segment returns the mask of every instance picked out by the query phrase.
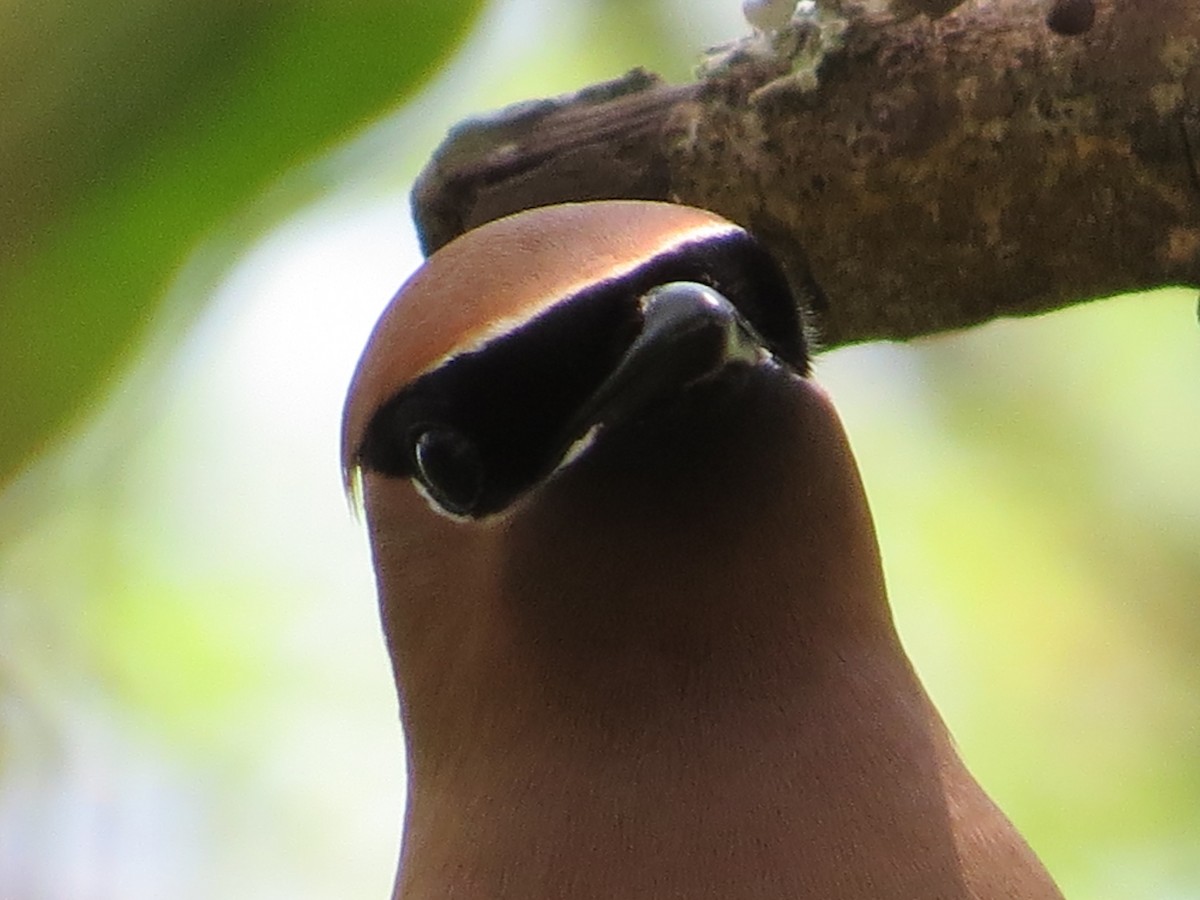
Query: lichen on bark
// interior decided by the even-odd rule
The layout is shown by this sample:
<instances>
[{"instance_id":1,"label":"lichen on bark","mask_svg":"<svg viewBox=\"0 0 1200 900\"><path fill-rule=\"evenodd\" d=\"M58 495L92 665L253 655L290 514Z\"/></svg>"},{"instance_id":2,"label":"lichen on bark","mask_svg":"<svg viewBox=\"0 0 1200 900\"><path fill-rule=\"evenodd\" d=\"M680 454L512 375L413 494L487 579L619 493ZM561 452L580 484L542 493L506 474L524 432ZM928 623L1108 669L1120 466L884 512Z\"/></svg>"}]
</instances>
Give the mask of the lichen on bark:
<instances>
[{"instance_id":1,"label":"lichen on bark","mask_svg":"<svg viewBox=\"0 0 1200 900\"><path fill-rule=\"evenodd\" d=\"M766 50L760 34L730 48L693 83L672 86L642 72L565 97L505 111L459 129L436 154L414 190L414 208L427 250L488 219L542 203L617 197L673 200L712 209L754 230L782 260L813 312L827 345L929 334L1009 315L1032 314L1116 293L1200 281L1200 106L1200 5L1188 0L1096 0L1092 25L1080 34L1063 35L1048 25L1048 4L1032 0L976 0L935 21L850 10L839 24L801 18Z\"/></svg>"}]
</instances>

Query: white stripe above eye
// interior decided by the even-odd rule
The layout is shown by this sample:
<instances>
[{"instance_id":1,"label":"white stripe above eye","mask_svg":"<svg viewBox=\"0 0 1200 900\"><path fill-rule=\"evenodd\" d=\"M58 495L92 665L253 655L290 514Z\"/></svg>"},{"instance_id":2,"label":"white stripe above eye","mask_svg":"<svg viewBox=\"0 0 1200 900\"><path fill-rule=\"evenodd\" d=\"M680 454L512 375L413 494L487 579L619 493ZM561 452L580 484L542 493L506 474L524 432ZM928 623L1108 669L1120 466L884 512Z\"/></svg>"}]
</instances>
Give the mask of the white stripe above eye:
<instances>
[{"instance_id":1,"label":"white stripe above eye","mask_svg":"<svg viewBox=\"0 0 1200 900\"><path fill-rule=\"evenodd\" d=\"M475 329L464 334L459 343L449 352L422 370L413 380L438 369L456 358L480 351L497 340L534 321L553 308L596 285L614 282L686 245L705 243L719 238L743 233L744 229L732 223L713 221L663 235L658 243L646 249L644 253L629 259L605 272L602 278L581 278L577 281L568 283L553 295L533 297L514 314L482 323Z\"/></svg>"}]
</instances>

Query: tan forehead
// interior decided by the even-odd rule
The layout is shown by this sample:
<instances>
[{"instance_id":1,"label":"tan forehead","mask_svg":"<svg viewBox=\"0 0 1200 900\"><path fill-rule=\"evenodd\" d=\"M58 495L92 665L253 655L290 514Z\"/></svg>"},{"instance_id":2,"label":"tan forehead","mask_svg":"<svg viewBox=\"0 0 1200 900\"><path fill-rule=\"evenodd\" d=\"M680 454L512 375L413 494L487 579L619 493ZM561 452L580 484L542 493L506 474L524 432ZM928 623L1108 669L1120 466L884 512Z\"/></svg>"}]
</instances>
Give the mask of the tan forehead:
<instances>
[{"instance_id":1,"label":"tan forehead","mask_svg":"<svg viewBox=\"0 0 1200 900\"><path fill-rule=\"evenodd\" d=\"M401 388L448 357L477 346L593 283L616 277L677 245L725 233L736 227L712 213L671 204L636 201L605 201L545 207L497 220L461 236L435 253L402 287L378 321L361 358L350 389L343 422L343 462L349 462L374 411Z\"/></svg>"}]
</instances>

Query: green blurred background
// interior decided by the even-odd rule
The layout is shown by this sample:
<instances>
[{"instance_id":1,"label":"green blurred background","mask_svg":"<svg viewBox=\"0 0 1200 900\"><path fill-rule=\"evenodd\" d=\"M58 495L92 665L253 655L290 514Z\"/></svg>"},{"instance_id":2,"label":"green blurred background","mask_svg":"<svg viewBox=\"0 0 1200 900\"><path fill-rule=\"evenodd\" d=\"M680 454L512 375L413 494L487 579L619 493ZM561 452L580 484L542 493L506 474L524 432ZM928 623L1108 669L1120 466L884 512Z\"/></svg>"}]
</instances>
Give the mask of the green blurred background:
<instances>
[{"instance_id":1,"label":"green blurred background","mask_svg":"<svg viewBox=\"0 0 1200 900\"><path fill-rule=\"evenodd\" d=\"M342 498L336 447L342 394L373 319L420 258L408 217L407 186L449 125L476 111L572 89L641 65L685 79L703 46L741 35L740 0L585 0L295 5L16 1L0 13L0 900L193 897L385 898L391 885L404 793L401 741L386 658L378 632L365 537ZM1193 292L1177 290L1117 299L905 345L872 345L827 353L816 367L844 414L875 509L897 617L908 647L976 773L1038 849L1072 900L1200 899L1200 336Z\"/></svg>"}]
</instances>

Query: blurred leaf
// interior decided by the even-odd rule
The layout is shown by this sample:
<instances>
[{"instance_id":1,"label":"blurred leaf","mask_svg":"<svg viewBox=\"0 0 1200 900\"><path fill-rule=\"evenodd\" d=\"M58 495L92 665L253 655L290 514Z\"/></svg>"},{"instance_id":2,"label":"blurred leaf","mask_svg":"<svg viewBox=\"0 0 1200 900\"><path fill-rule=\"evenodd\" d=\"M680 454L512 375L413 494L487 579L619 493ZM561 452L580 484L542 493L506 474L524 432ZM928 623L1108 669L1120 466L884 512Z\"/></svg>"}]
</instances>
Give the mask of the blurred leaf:
<instances>
[{"instance_id":1,"label":"blurred leaf","mask_svg":"<svg viewBox=\"0 0 1200 900\"><path fill-rule=\"evenodd\" d=\"M307 4L131 0L125 3L15 0L0 6L0 486L46 445L118 370L157 308L173 273L194 245L286 170L396 104L432 73L460 37L483 0L458 0Z\"/></svg>"}]
</instances>

